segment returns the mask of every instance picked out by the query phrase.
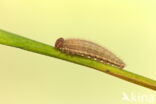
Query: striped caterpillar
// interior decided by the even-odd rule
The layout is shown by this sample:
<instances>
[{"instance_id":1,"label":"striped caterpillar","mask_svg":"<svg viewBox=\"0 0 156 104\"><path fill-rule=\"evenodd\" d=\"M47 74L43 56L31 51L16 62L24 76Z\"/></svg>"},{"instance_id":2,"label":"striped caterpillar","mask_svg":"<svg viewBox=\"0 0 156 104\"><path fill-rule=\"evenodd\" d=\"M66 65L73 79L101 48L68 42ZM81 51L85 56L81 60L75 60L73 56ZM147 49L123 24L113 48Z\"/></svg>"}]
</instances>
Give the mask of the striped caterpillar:
<instances>
[{"instance_id":1,"label":"striped caterpillar","mask_svg":"<svg viewBox=\"0 0 156 104\"><path fill-rule=\"evenodd\" d=\"M95 43L89 41L78 39L68 39L64 40L63 38L60 38L56 40L55 44L55 48L61 50L63 52L68 53L66 54L77 55L82 56L97 60L98 61L102 62L106 64L109 64L114 65L120 68L121 69L123 69L125 66L124 62L117 57L111 52L103 47Z\"/></svg>"}]
</instances>

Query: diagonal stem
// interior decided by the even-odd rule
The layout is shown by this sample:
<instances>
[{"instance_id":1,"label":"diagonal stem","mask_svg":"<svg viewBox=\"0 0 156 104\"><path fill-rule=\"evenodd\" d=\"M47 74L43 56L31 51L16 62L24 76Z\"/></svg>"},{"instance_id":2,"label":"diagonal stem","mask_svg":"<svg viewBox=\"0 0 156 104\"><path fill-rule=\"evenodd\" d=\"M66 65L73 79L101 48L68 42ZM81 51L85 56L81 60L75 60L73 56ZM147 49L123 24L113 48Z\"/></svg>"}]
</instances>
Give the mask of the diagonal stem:
<instances>
[{"instance_id":1,"label":"diagonal stem","mask_svg":"<svg viewBox=\"0 0 156 104\"><path fill-rule=\"evenodd\" d=\"M67 55L64 53L62 53L58 50L57 50L53 47L49 45L36 41L20 36L17 35L12 33L7 32L3 30L0 30L0 44L2 44L6 45L23 49L29 51L45 55L57 58L68 61L82 65L90 67L98 70L109 74L117 77L128 81L134 83L151 89L156 90L156 81L145 77L131 72L129 72L125 70L121 70L115 67L108 65L106 65L96 61L81 57L82 56L73 56Z\"/></svg>"}]
</instances>

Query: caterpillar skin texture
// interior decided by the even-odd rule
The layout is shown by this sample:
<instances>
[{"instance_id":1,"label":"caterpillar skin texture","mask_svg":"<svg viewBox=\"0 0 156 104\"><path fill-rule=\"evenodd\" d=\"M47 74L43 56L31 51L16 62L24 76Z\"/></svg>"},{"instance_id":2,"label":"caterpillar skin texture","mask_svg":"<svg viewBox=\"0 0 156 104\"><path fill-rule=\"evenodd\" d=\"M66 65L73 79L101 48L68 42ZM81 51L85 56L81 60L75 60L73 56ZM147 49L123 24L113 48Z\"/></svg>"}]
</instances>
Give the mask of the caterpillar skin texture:
<instances>
[{"instance_id":1,"label":"caterpillar skin texture","mask_svg":"<svg viewBox=\"0 0 156 104\"><path fill-rule=\"evenodd\" d=\"M111 52L103 47L95 43L89 41L78 39L68 39L64 40L63 38L60 38L56 40L55 44L55 48L61 50L63 52L67 53L67 54L83 56L89 58L94 59L98 61L102 62L106 64L110 64L118 67L121 69L123 69L125 67L125 63L116 56Z\"/></svg>"}]
</instances>

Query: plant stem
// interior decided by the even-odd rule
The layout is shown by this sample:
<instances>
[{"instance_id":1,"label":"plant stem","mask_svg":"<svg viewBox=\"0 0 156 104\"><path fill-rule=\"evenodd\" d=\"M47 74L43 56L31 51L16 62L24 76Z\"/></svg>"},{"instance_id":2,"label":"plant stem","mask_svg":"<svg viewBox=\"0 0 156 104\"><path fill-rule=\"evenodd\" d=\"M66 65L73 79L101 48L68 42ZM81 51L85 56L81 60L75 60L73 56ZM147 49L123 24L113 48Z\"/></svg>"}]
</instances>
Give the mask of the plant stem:
<instances>
[{"instance_id":1,"label":"plant stem","mask_svg":"<svg viewBox=\"0 0 156 104\"><path fill-rule=\"evenodd\" d=\"M142 76L137 74L135 74L131 72L125 71L127 70L122 70L116 67L114 67L110 65L106 65L104 64L90 59L84 58L80 56L74 56L66 55L65 53L61 53L60 51L56 49L52 46L39 42L33 40L20 36L17 35L12 33L7 32L3 30L0 30L0 44L2 44L6 45L23 49L29 51L45 55L61 59L75 63L86 66L96 69L109 74L117 77L128 81L134 83L151 89L156 90L156 81Z\"/></svg>"}]
</instances>

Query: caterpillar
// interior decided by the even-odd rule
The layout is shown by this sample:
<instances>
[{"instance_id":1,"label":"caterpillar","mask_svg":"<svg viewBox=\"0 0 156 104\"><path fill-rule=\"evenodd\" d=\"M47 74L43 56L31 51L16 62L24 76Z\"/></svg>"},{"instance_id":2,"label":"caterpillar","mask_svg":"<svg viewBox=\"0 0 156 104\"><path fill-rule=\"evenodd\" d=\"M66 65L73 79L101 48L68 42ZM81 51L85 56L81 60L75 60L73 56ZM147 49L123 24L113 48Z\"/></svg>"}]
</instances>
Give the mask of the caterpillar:
<instances>
[{"instance_id":1,"label":"caterpillar","mask_svg":"<svg viewBox=\"0 0 156 104\"><path fill-rule=\"evenodd\" d=\"M77 55L89 58L94 59L98 61L103 62L105 64L110 64L120 68L121 69L123 69L125 67L125 63L115 55L111 52L105 48L97 44L90 41L83 40L79 39L66 39L66 40L62 38L60 38L56 40L55 44L55 48L61 50L61 51L66 53L69 54L73 55Z\"/></svg>"}]
</instances>

